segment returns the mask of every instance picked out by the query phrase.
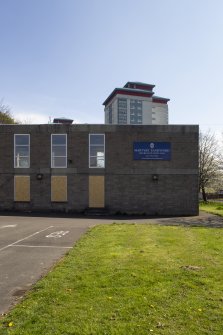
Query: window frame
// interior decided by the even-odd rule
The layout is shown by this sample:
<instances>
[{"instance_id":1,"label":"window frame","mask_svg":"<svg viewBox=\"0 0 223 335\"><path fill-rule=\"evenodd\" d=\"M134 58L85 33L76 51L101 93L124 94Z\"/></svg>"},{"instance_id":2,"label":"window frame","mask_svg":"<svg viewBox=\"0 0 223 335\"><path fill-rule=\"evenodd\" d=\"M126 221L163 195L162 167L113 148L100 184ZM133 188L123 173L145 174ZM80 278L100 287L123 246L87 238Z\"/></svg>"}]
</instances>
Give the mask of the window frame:
<instances>
[{"instance_id":1,"label":"window frame","mask_svg":"<svg viewBox=\"0 0 223 335\"><path fill-rule=\"evenodd\" d=\"M133 125L143 125L143 100L135 99L130 99L130 124ZM140 107L140 108L137 107L141 106Z\"/></svg>"},{"instance_id":2,"label":"window frame","mask_svg":"<svg viewBox=\"0 0 223 335\"><path fill-rule=\"evenodd\" d=\"M88 156L89 162L89 168L102 169L106 168L105 167L105 133L89 133L89 155L88 153L89 158ZM103 135L104 145L103 144L104 148L104 165L103 167L97 166L91 166L91 162L90 161L91 157L98 157L96 156L92 156L90 155L91 143L90 139L92 135ZM95 146L102 146L101 144L99 145L92 145Z\"/></svg>"},{"instance_id":3,"label":"window frame","mask_svg":"<svg viewBox=\"0 0 223 335\"><path fill-rule=\"evenodd\" d=\"M14 134L14 168L23 169L31 168L30 167L30 134ZM27 167L21 166L16 166L16 147L19 146L23 146L21 145L16 145L16 136L28 136L29 141L28 145L22 145L24 146L28 146L28 166ZM27 157L27 156L23 156L26 157Z\"/></svg>"},{"instance_id":4,"label":"window frame","mask_svg":"<svg viewBox=\"0 0 223 335\"><path fill-rule=\"evenodd\" d=\"M56 134L51 134L51 168L67 168L67 136L66 132L65 134L60 134L54 133ZM57 157L66 157L65 164L65 166L53 166L53 153L52 148L53 150L53 136L56 136L54 135L59 136L65 136L66 140L65 149L66 147L66 156L54 156ZM65 146L63 145L54 145L55 146Z\"/></svg>"},{"instance_id":5,"label":"window frame","mask_svg":"<svg viewBox=\"0 0 223 335\"><path fill-rule=\"evenodd\" d=\"M117 105L117 124L119 125L123 125L128 124L128 99L126 98L118 98ZM124 109L123 111L123 106L121 106L121 102L122 103L125 102L126 106L125 105ZM124 114L124 119L123 117ZM124 120L125 122L122 121Z\"/></svg>"},{"instance_id":6,"label":"window frame","mask_svg":"<svg viewBox=\"0 0 223 335\"><path fill-rule=\"evenodd\" d=\"M113 123L113 104L111 103L108 107L108 123L111 124Z\"/></svg>"}]
</instances>

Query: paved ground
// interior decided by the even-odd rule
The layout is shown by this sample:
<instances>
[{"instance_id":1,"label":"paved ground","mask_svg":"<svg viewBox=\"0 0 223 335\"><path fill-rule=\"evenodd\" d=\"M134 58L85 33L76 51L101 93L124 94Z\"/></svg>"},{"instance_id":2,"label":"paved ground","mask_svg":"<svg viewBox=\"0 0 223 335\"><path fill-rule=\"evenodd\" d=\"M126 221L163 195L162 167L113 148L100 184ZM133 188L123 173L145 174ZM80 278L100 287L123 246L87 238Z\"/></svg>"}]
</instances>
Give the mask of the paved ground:
<instances>
[{"instance_id":1,"label":"paved ground","mask_svg":"<svg viewBox=\"0 0 223 335\"><path fill-rule=\"evenodd\" d=\"M104 218L100 217L89 218L83 217L76 218L68 217L12 216L0 216L0 314L4 313L19 299L23 296L25 292L59 260L75 243L86 230L90 227L99 224L110 224L114 222L139 223L170 225L200 226L211 227L223 227L223 219L214 215L202 213L200 216L194 217L166 218L126 217L108 217Z\"/></svg>"},{"instance_id":2,"label":"paved ground","mask_svg":"<svg viewBox=\"0 0 223 335\"><path fill-rule=\"evenodd\" d=\"M200 227L219 228L223 228L223 218L219 216L203 212L201 212L199 216L189 217L166 218L156 219L155 222L163 225L178 225L189 226Z\"/></svg>"}]
</instances>

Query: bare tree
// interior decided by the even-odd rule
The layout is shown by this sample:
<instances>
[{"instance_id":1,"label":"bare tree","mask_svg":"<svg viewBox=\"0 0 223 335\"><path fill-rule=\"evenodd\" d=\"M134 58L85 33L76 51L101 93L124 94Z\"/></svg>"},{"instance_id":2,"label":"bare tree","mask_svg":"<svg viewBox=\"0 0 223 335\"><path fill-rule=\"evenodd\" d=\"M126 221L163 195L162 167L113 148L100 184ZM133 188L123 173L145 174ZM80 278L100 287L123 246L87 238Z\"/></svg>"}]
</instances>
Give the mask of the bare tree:
<instances>
[{"instance_id":1,"label":"bare tree","mask_svg":"<svg viewBox=\"0 0 223 335\"><path fill-rule=\"evenodd\" d=\"M205 133L200 133L199 138L199 189L202 193L203 200L206 202L207 201L206 188L212 184L216 182L216 181L221 175L220 167L221 163L221 156L219 152L219 146L214 134L209 131Z\"/></svg>"},{"instance_id":2,"label":"bare tree","mask_svg":"<svg viewBox=\"0 0 223 335\"><path fill-rule=\"evenodd\" d=\"M0 99L0 124L14 124L18 123L13 117L11 113L11 110L9 106L4 104L2 99L1 101Z\"/></svg>"}]
</instances>

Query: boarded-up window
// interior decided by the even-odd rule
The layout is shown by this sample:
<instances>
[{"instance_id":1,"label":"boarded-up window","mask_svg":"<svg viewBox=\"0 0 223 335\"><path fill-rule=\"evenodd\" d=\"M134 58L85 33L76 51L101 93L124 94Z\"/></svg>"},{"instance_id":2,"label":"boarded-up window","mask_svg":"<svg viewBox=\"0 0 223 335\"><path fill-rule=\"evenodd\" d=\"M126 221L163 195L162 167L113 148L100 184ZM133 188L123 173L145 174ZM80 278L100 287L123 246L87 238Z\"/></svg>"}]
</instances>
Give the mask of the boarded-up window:
<instances>
[{"instance_id":1,"label":"boarded-up window","mask_svg":"<svg viewBox=\"0 0 223 335\"><path fill-rule=\"evenodd\" d=\"M92 208L103 208L104 206L104 176L89 176L89 207Z\"/></svg>"},{"instance_id":2,"label":"boarded-up window","mask_svg":"<svg viewBox=\"0 0 223 335\"><path fill-rule=\"evenodd\" d=\"M30 176L15 176L14 179L14 201L23 202L29 202L30 200Z\"/></svg>"},{"instance_id":3,"label":"boarded-up window","mask_svg":"<svg viewBox=\"0 0 223 335\"><path fill-rule=\"evenodd\" d=\"M52 176L51 179L51 201L54 202L66 202L67 200L67 176Z\"/></svg>"}]
</instances>

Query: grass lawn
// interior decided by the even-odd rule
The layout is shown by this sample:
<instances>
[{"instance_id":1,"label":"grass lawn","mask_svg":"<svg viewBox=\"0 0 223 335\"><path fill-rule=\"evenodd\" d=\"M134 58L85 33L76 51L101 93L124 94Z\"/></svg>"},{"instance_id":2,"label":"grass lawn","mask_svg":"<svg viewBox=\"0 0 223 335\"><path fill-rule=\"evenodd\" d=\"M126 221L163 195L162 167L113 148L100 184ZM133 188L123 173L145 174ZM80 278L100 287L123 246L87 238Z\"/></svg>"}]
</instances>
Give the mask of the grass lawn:
<instances>
[{"instance_id":1,"label":"grass lawn","mask_svg":"<svg viewBox=\"0 0 223 335\"><path fill-rule=\"evenodd\" d=\"M201 202L200 205L200 209L209 213L215 214L221 216L223 216L223 202L210 202L204 203L206 202Z\"/></svg>"},{"instance_id":2,"label":"grass lawn","mask_svg":"<svg viewBox=\"0 0 223 335\"><path fill-rule=\"evenodd\" d=\"M140 335L154 334L167 335L195 335L212 334L223 335L223 229L203 228L173 227L149 225L138 225L114 224L97 226L88 231L65 258L42 280L38 282L26 298L5 317L0 320L0 334L37 335Z\"/></svg>"}]
</instances>

